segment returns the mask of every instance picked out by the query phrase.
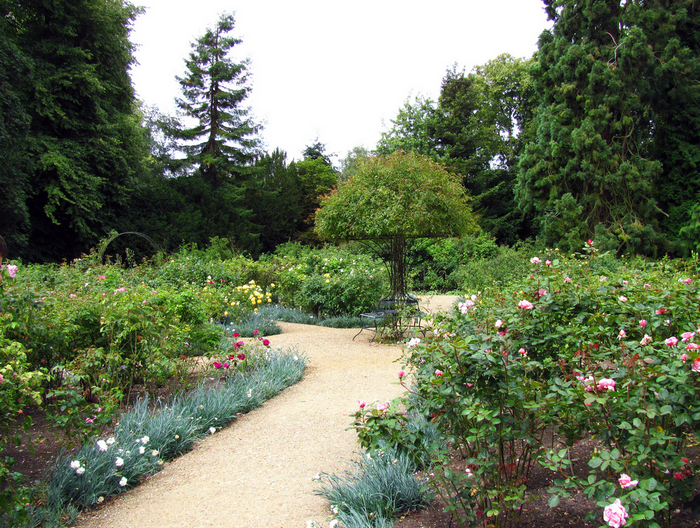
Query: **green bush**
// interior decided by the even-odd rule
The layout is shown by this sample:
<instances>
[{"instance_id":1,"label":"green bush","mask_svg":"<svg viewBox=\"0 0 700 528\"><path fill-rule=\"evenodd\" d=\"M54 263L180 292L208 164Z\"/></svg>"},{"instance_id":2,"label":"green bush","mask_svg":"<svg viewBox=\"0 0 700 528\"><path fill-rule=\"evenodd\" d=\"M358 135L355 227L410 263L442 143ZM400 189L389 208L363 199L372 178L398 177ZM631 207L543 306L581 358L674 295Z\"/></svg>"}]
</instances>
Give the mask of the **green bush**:
<instances>
[{"instance_id":1,"label":"green bush","mask_svg":"<svg viewBox=\"0 0 700 528\"><path fill-rule=\"evenodd\" d=\"M283 260L279 286L280 301L318 316L356 315L374 309L378 301L386 291L387 284L386 273L383 264L366 255L353 253L346 249L330 247L325 249L306 253L301 259Z\"/></svg>"},{"instance_id":2,"label":"green bush","mask_svg":"<svg viewBox=\"0 0 700 528\"><path fill-rule=\"evenodd\" d=\"M460 267L471 262L487 260L496 256L499 249L494 240L481 232L478 236L466 237L462 239L451 238L433 239L418 239L408 242L408 267L411 286L414 290L425 291L438 291L443 292L461 289L463 285L460 281L462 274L457 273Z\"/></svg>"}]
</instances>

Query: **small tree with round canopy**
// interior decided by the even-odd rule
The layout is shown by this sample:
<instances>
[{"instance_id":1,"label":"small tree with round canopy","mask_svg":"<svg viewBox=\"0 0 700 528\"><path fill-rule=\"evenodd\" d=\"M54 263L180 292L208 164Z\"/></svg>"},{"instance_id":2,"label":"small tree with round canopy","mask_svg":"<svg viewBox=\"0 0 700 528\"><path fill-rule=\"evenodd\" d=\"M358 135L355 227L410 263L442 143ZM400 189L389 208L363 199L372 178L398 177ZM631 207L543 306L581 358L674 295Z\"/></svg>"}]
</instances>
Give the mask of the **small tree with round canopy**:
<instances>
[{"instance_id":1,"label":"small tree with round canopy","mask_svg":"<svg viewBox=\"0 0 700 528\"><path fill-rule=\"evenodd\" d=\"M469 205L469 199L461 183L461 176L452 173L425 156L412 152L397 151L389 155L369 157L361 161L356 173L336 187L322 202L316 213L316 232L321 238L334 241L361 240L375 242L380 249L380 255L389 261L391 292L390 300L397 301L407 300L406 283L406 240L412 238L460 237L476 230L476 219Z\"/></svg>"}]
</instances>

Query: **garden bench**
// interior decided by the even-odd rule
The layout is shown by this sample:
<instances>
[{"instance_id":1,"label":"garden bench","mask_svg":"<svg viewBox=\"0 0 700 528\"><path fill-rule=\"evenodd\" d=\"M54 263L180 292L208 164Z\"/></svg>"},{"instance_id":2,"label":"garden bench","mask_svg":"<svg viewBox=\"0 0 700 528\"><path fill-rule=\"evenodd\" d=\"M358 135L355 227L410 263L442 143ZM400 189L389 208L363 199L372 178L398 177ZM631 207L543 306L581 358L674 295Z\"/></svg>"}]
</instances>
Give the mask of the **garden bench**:
<instances>
[{"instance_id":1,"label":"garden bench","mask_svg":"<svg viewBox=\"0 0 700 528\"><path fill-rule=\"evenodd\" d=\"M353 337L353 341L364 330L370 330L375 333L370 340L370 344L375 339L380 329L390 327L392 332L398 334L402 334L411 329L420 328L422 320L422 313L418 305L418 300L413 298L403 300L383 299L378 302L375 311L359 314L362 321L362 327L358 333Z\"/></svg>"}]
</instances>

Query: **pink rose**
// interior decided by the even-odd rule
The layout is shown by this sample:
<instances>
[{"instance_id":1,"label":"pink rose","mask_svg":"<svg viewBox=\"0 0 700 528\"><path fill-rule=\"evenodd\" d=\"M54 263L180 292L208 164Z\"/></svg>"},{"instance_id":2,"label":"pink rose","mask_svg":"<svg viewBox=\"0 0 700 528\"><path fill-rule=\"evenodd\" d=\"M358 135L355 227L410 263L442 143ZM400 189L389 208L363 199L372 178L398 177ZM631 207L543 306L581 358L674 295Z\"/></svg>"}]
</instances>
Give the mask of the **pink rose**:
<instances>
[{"instance_id":1,"label":"pink rose","mask_svg":"<svg viewBox=\"0 0 700 528\"><path fill-rule=\"evenodd\" d=\"M624 296L620 296L619 298L620 302L627 302L628 298Z\"/></svg>"},{"instance_id":2,"label":"pink rose","mask_svg":"<svg viewBox=\"0 0 700 528\"><path fill-rule=\"evenodd\" d=\"M700 372L700 358L696 358L693 363L692 367L692 371L696 372Z\"/></svg>"},{"instance_id":3,"label":"pink rose","mask_svg":"<svg viewBox=\"0 0 700 528\"><path fill-rule=\"evenodd\" d=\"M624 488L633 487L638 485L638 481L636 480L632 480L629 476L625 474L621 474L618 480L622 488Z\"/></svg>"},{"instance_id":4,"label":"pink rose","mask_svg":"<svg viewBox=\"0 0 700 528\"><path fill-rule=\"evenodd\" d=\"M259 332L258 330L254 330L253 335L257 335Z\"/></svg>"},{"instance_id":5,"label":"pink rose","mask_svg":"<svg viewBox=\"0 0 700 528\"><path fill-rule=\"evenodd\" d=\"M646 327L647 325L647 321L643 319L639 321L640 326L642 327Z\"/></svg>"},{"instance_id":6,"label":"pink rose","mask_svg":"<svg viewBox=\"0 0 700 528\"><path fill-rule=\"evenodd\" d=\"M622 339L626 337L627 337L627 335L624 329L619 330L618 339Z\"/></svg>"},{"instance_id":7,"label":"pink rose","mask_svg":"<svg viewBox=\"0 0 700 528\"><path fill-rule=\"evenodd\" d=\"M435 372L435 375L438 376L442 376L443 374L444 373L440 370L438 368Z\"/></svg>"},{"instance_id":8,"label":"pink rose","mask_svg":"<svg viewBox=\"0 0 700 528\"><path fill-rule=\"evenodd\" d=\"M527 352L525 348L520 348L518 352L523 356L526 356L527 354Z\"/></svg>"},{"instance_id":9,"label":"pink rose","mask_svg":"<svg viewBox=\"0 0 700 528\"><path fill-rule=\"evenodd\" d=\"M377 408L378 411L383 412L387 409L387 405L382 403L378 403L376 408Z\"/></svg>"},{"instance_id":10,"label":"pink rose","mask_svg":"<svg viewBox=\"0 0 700 528\"><path fill-rule=\"evenodd\" d=\"M688 278L685 279L684 278L682 282L686 284L690 284L692 281L692 279Z\"/></svg>"},{"instance_id":11,"label":"pink rose","mask_svg":"<svg viewBox=\"0 0 700 528\"><path fill-rule=\"evenodd\" d=\"M683 362L687 361L688 357L684 352L680 357L680 358Z\"/></svg>"},{"instance_id":12,"label":"pink rose","mask_svg":"<svg viewBox=\"0 0 700 528\"><path fill-rule=\"evenodd\" d=\"M618 528L626 524L626 520L629 516L621 502L620 499L616 499L613 503L604 508L604 520L608 523L611 528Z\"/></svg>"},{"instance_id":13,"label":"pink rose","mask_svg":"<svg viewBox=\"0 0 700 528\"><path fill-rule=\"evenodd\" d=\"M540 261L542 260L538 257L534 257L529 261L534 264L542 262Z\"/></svg>"},{"instance_id":14,"label":"pink rose","mask_svg":"<svg viewBox=\"0 0 700 528\"><path fill-rule=\"evenodd\" d=\"M655 313L658 315L661 315L667 312L669 310L665 308L658 308Z\"/></svg>"},{"instance_id":15,"label":"pink rose","mask_svg":"<svg viewBox=\"0 0 700 528\"><path fill-rule=\"evenodd\" d=\"M678 339L674 336L673 336L671 337L670 337L665 340L665 344L669 346L674 346L678 343Z\"/></svg>"},{"instance_id":16,"label":"pink rose","mask_svg":"<svg viewBox=\"0 0 700 528\"><path fill-rule=\"evenodd\" d=\"M361 409L365 407L366 406L366 402L362 400L360 400L359 399L358 404Z\"/></svg>"},{"instance_id":17,"label":"pink rose","mask_svg":"<svg viewBox=\"0 0 700 528\"><path fill-rule=\"evenodd\" d=\"M240 353L237 355L237 359L241 361L245 360L246 357L244 353Z\"/></svg>"},{"instance_id":18,"label":"pink rose","mask_svg":"<svg viewBox=\"0 0 700 528\"><path fill-rule=\"evenodd\" d=\"M695 332L684 332L681 336L683 342L688 341L694 337L695 336Z\"/></svg>"},{"instance_id":19,"label":"pink rose","mask_svg":"<svg viewBox=\"0 0 700 528\"><path fill-rule=\"evenodd\" d=\"M214 368L218 369L222 368L222 363L218 362L214 362L213 364Z\"/></svg>"},{"instance_id":20,"label":"pink rose","mask_svg":"<svg viewBox=\"0 0 700 528\"><path fill-rule=\"evenodd\" d=\"M696 343L690 342L686 347L687 350L695 350L700 349L700 345Z\"/></svg>"},{"instance_id":21,"label":"pink rose","mask_svg":"<svg viewBox=\"0 0 700 528\"><path fill-rule=\"evenodd\" d=\"M643 338L640 342L640 345L645 346L649 344L652 340L652 337L647 334L645 334Z\"/></svg>"},{"instance_id":22,"label":"pink rose","mask_svg":"<svg viewBox=\"0 0 700 528\"><path fill-rule=\"evenodd\" d=\"M603 378L598 381L597 387L600 389L604 389L608 391L612 391L615 390L615 386L616 384L614 380L606 378Z\"/></svg>"},{"instance_id":23,"label":"pink rose","mask_svg":"<svg viewBox=\"0 0 700 528\"><path fill-rule=\"evenodd\" d=\"M549 266L553 263L549 260L548 260L545 262L546 266Z\"/></svg>"},{"instance_id":24,"label":"pink rose","mask_svg":"<svg viewBox=\"0 0 700 528\"><path fill-rule=\"evenodd\" d=\"M567 283L572 281L573 280L569 277L567 277L563 280Z\"/></svg>"},{"instance_id":25,"label":"pink rose","mask_svg":"<svg viewBox=\"0 0 700 528\"><path fill-rule=\"evenodd\" d=\"M15 278L18 267L16 265L8 264L7 267L10 278Z\"/></svg>"},{"instance_id":26,"label":"pink rose","mask_svg":"<svg viewBox=\"0 0 700 528\"><path fill-rule=\"evenodd\" d=\"M398 372L398 377L400 378L404 377L405 373L403 370L402 370Z\"/></svg>"},{"instance_id":27,"label":"pink rose","mask_svg":"<svg viewBox=\"0 0 700 528\"><path fill-rule=\"evenodd\" d=\"M530 302L526 300L521 300L517 305L518 308L529 310L534 308L534 305Z\"/></svg>"},{"instance_id":28,"label":"pink rose","mask_svg":"<svg viewBox=\"0 0 700 528\"><path fill-rule=\"evenodd\" d=\"M263 341L262 341L264 346L268 346L270 345L270 341L267 339L263 339Z\"/></svg>"},{"instance_id":29,"label":"pink rose","mask_svg":"<svg viewBox=\"0 0 700 528\"><path fill-rule=\"evenodd\" d=\"M498 319L495 323L494 325L496 328L500 328L503 324L502 320Z\"/></svg>"}]
</instances>

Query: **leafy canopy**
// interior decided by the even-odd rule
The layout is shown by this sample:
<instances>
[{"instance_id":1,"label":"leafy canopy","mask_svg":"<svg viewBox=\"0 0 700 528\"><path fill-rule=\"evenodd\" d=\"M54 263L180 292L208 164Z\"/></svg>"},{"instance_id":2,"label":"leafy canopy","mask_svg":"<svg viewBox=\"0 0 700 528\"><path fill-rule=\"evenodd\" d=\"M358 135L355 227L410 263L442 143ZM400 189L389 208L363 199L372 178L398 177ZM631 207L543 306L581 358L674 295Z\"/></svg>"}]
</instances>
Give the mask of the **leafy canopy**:
<instances>
[{"instance_id":1,"label":"leafy canopy","mask_svg":"<svg viewBox=\"0 0 700 528\"><path fill-rule=\"evenodd\" d=\"M316 232L323 238L332 240L406 238L462 236L475 228L475 220L459 176L448 172L444 167L417 153L398 151L388 155L371 157L360 161L357 172L337 187L325 198L316 214Z\"/></svg>"}]
</instances>

